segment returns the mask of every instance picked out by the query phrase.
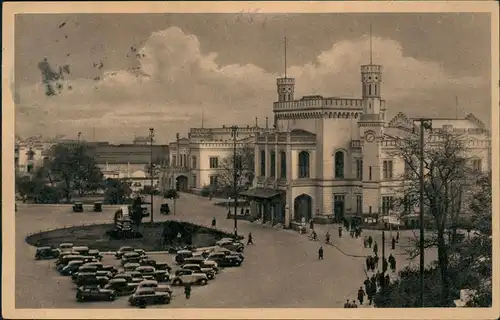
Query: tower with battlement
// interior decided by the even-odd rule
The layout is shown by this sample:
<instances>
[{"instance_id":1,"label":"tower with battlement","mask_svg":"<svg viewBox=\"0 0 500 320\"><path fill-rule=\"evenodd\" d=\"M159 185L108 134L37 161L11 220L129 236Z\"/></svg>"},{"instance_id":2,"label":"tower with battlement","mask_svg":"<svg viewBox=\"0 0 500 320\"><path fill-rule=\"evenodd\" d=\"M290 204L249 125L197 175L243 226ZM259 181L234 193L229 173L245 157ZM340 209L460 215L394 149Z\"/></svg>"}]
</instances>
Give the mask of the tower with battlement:
<instances>
[{"instance_id":1,"label":"tower with battlement","mask_svg":"<svg viewBox=\"0 0 500 320\"><path fill-rule=\"evenodd\" d=\"M283 77L285 78L278 78L277 80L277 84L278 102L287 102L294 101L294 95L295 79L293 78Z\"/></svg>"}]
</instances>

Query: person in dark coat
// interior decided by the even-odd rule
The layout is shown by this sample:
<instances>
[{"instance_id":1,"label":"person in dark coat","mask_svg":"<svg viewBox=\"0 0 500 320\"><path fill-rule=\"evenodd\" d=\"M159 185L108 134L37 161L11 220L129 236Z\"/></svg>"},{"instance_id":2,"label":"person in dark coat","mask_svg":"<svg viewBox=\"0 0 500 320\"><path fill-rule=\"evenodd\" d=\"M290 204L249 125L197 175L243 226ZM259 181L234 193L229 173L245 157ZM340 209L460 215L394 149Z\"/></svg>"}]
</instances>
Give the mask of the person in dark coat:
<instances>
[{"instance_id":1,"label":"person in dark coat","mask_svg":"<svg viewBox=\"0 0 500 320\"><path fill-rule=\"evenodd\" d=\"M371 305L375 296L377 292L377 288L375 283L372 283L370 286L368 298L369 300L369 305Z\"/></svg>"},{"instance_id":2,"label":"person in dark coat","mask_svg":"<svg viewBox=\"0 0 500 320\"><path fill-rule=\"evenodd\" d=\"M371 282L370 281L369 277L367 276L366 280L364 281L365 291L368 294Z\"/></svg>"},{"instance_id":3,"label":"person in dark coat","mask_svg":"<svg viewBox=\"0 0 500 320\"><path fill-rule=\"evenodd\" d=\"M379 257L376 255L375 256L373 259L374 264L372 265L374 266L373 269L378 268Z\"/></svg>"},{"instance_id":4,"label":"person in dark coat","mask_svg":"<svg viewBox=\"0 0 500 320\"><path fill-rule=\"evenodd\" d=\"M382 272L385 273L387 271L388 267L388 262L386 258L384 258L382 262Z\"/></svg>"},{"instance_id":5,"label":"person in dark coat","mask_svg":"<svg viewBox=\"0 0 500 320\"><path fill-rule=\"evenodd\" d=\"M400 237L399 231L397 231L396 238L397 243L399 240L399 235Z\"/></svg>"},{"instance_id":6,"label":"person in dark coat","mask_svg":"<svg viewBox=\"0 0 500 320\"><path fill-rule=\"evenodd\" d=\"M366 259L366 269L367 271L371 269L371 265L370 261L371 263L370 259L371 261L371 256L367 256Z\"/></svg>"},{"instance_id":7,"label":"person in dark coat","mask_svg":"<svg viewBox=\"0 0 500 320\"><path fill-rule=\"evenodd\" d=\"M360 304L361 305L362 305L364 300L364 296L366 295L362 287L360 287L358 291L358 300Z\"/></svg>"},{"instance_id":8,"label":"person in dark coat","mask_svg":"<svg viewBox=\"0 0 500 320\"><path fill-rule=\"evenodd\" d=\"M375 255L378 255L378 245L376 241L375 240L373 247L373 251Z\"/></svg>"},{"instance_id":9,"label":"person in dark coat","mask_svg":"<svg viewBox=\"0 0 500 320\"><path fill-rule=\"evenodd\" d=\"M319 260L323 260L323 252L324 254L323 249L321 245L318 251L318 258Z\"/></svg>"},{"instance_id":10,"label":"person in dark coat","mask_svg":"<svg viewBox=\"0 0 500 320\"><path fill-rule=\"evenodd\" d=\"M244 208L242 207L240 211L240 215L244 215Z\"/></svg>"},{"instance_id":11,"label":"person in dark coat","mask_svg":"<svg viewBox=\"0 0 500 320\"><path fill-rule=\"evenodd\" d=\"M390 267L393 273L394 271L395 273L396 267L396 261L393 255L391 254L388 259L389 265L390 263Z\"/></svg>"},{"instance_id":12,"label":"person in dark coat","mask_svg":"<svg viewBox=\"0 0 500 320\"><path fill-rule=\"evenodd\" d=\"M184 290L186 299L189 299L191 294L191 284L187 283L186 284Z\"/></svg>"},{"instance_id":13,"label":"person in dark coat","mask_svg":"<svg viewBox=\"0 0 500 320\"><path fill-rule=\"evenodd\" d=\"M253 237L251 233L251 231L248 235L247 245L254 244L253 241Z\"/></svg>"},{"instance_id":14,"label":"person in dark coat","mask_svg":"<svg viewBox=\"0 0 500 320\"><path fill-rule=\"evenodd\" d=\"M388 273L384 278L384 284L386 288L390 285L390 278Z\"/></svg>"},{"instance_id":15,"label":"person in dark coat","mask_svg":"<svg viewBox=\"0 0 500 320\"><path fill-rule=\"evenodd\" d=\"M392 241L392 250L395 250L396 240L393 236Z\"/></svg>"},{"instance_id":16,"label":"person in dark coat","mask_svg":"<svg viewBox=\"0 0 500 320\"><path fill-rule=\"evenodd\" d=\"M215 228L216 226L216 220L215 216L212 220L211 226L213 227L211 228Z\"/></svg>"},{"instance_id":17,"label":"person in dark coat","mask_svg":"<svg viewBox=\"0 0 500 320\"><path fill-rule=\"evenodd\" d=\"M373 240L371 236L368 237L368 242L369 248L373 248L372 247Z\"/></svg>"},{"instance_id":18,"label":"person in dark coat","mask_svg":"<svg viewBox=\"0 0 500 320\"><path fill-rule=\"evenodd\" d=\"M343 237L342 236L342 226L339 226L338 230L339 238Z\"/></svg>"},{"instance_id":19,"label":"person in dark coat","mask_svg":"<svg viewBox=\"0 0 500 320\"><path fill-rule=\"evenodd\" d=\"M366 249L368 245L368 241L366 235L363 240L364 249L365 247Z\"/></svg>"},{"instance_id":20,"label":"person in dark coat","mask_svg":"<svg viewBox=\"0 0 500 320\"><path fill-rule=\"evenodd\" d=\"M309 221L309 225L311 230L314 230L314 224L313 219L310 219Z\"/></svg>"}]
</instances>

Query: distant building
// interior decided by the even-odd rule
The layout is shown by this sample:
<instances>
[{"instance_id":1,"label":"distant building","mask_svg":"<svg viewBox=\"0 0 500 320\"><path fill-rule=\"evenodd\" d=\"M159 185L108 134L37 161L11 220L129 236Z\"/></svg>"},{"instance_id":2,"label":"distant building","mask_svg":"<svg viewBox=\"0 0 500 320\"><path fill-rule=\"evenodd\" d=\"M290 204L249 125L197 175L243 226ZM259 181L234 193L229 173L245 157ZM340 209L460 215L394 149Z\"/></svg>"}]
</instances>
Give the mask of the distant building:
<instances>
[{"instance_id":1,"label":"distant building","mask_svg":"<svg viewBox=\"0 0 500 320\"><path fill-rule=\"evenodd\" d=\"M205 187L218 185L217 179L222 169L221 165L225 159L233 155L234 142L231 134L232 130L230 126L224 126L219 128L191 128L187 138L178 138L176 141L169 144L170 156L170 165L165 172L163 185L167 188L174 188L177 182L180 190L199 190ZM254 146L254 137L261 132L270 132L274 130L269 127L266 119L266 127L259 127L257 121L254 126L238 127L237 132L237 149L249 148L252 153Z\"/></svg>"}]
</instances>

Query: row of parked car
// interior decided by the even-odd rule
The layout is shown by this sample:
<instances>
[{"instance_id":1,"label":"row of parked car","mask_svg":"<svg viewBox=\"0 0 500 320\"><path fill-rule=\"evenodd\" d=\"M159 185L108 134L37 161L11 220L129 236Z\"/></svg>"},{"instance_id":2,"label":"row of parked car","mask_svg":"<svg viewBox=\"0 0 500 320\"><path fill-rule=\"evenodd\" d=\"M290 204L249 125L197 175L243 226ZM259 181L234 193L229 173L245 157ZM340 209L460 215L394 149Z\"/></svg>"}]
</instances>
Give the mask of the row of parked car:
<instances>
[{"instance_id":1,"label":"row of parked car","mask_svg":"<svg viewBox=\"0 0 500 320\"><path fill-rule=\"evenodd\" d=\"M115 258L120 261L119 265L105 265L101 262L102 256L98 250L93 250L84 246L74 246L70 243L63 243L57 248L43 247L37 248L36 259L43 259L56 258L56 269L62 276L70 276L77 288L76 299L80 302L92 300L100 300L113 301L119 296L130 295L129 304L133 306L141 306L149 304L169 304L172 298L172 291L171 286L196 285L206 285L210 280L214 280L221 267L241 266L244 259L242 253L244 245L231 239L221 239L214 248L200 252L193 250L180 250L176 253L175 260L180 267L173 272L171 266L166 262L157 261L149 257L144 250L127 246L122 247L115 253ZM237 249L237 251L233 251L227 248Z\"/></svg>"}]
</instances>

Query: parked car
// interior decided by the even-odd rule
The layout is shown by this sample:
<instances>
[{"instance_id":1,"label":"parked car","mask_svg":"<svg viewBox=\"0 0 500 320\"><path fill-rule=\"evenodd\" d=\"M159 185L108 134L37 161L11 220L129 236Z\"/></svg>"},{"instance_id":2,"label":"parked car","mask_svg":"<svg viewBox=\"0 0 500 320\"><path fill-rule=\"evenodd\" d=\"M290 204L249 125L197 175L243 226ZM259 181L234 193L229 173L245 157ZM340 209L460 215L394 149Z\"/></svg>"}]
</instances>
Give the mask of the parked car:
<instances>
[{"instance_id":1,"label":"parked car","mask_svg":"<svg viewBox=\"0 0 500 320\"><path fill-rule=\"evenodd\" d=\"M144 249L134 249L134 252L138 253L142 256L146 256L147 255Z\"/></svg>"},{"instance_id":2,"label":"parked car","mask_svg":"<svg viewBox=\"0 0 500 320\"><path fill-rule=\"evenodd\" d=\"M170 273L172 271L172 267L166 262L156 262L155 268L158 270L165 270Z\"/></svg>"},{"instance_id":3,"label":"parked car","mask_svg":"<svg viewBox=\"0 0 500 320\"><path fill-rule=\"evenodd\" d=\"M62 251L66 251L71 250L74 246L74 244L72 243L62 243L59 245L59 249Z\"/></svg>"},{"instance_id":4,"label":"parked car","mask_svg":"<svg viewBox=\"0 0 500 320\"><path fill-rule=\"evenodd\" d=\"M218 240L220 241L216 242L216 246L240 253L244 251L244 245L242 242L234 240Z\"/></svg>"},{"instance_id":5,"label":"parked car","mask_svg":"<svg viewBox=\"0 0 500 320\"><path fill-rule=\"evenodd\" d=\"M81 212L85 211L83 209L83 203L81 202L74 202L73 206L72 208L73 212Z\"/></svg>"},{"instance_id":6,"label":"parked car","mask_svg":"<svg viewBox=\"0 0 500 320\"><path fill-rule=\"evenodd\" d=\"M160 209L160 213L163 214L167 215L170 214L170 209L168 203L162 203Z\"/></svg>"},{"instance_id":7,"label":"parked car","mask_svg":"<svg viewBox=\"0 0 500 320\"><path fill-rule=\"evenodd\" d=\"M133 283L138 283L146 279L144 277L139 271L130 271L132 272L127 272L132 278L130 282Z\"/></svg>"},{"instance_id":8,"label":"parked car","mask_svg":"<svg viewBox=\"0 0 500 320\"><path fill-rule=\"evenodd\" d=\"M93 211L96 212L102 212L102 202L100 201L96 201L95 203L94 201Z\"/></svg>"},{"instance_id":9,"label":"parked car","mask_svg":"<svg viewBox=\"0 0 500 320\"><path fill-rule=\"evenodd\" d=\"M122 256L121 261L122 266L123 266L128 263L139 263L142 258L143 260L143 256L136 252L127 252Z\"/></svg>"},{"instance_id":10,"label":"parked car","mask_svg":"<svg viewBox=\"0 0 500 320\"><path fill-rule=\"evenodd\" d=\"M148 288L154 288L156 292L157 291L162 292L168 292L171 296L173 292L173 291L171 287L168 285L163 285L158 283L158 281L152 280L144 280L138 284L137 289Z\"/></svg>"},{"instance_id":11,"label":"parked car","mask_svg":"<svg viewBox=\"0 0 500 320\"><path fill-rule=\"evenodd\" d=\"M96 285L90 286L82 286L77 289L76 297L77 301L81 302L90 300L95 301L114 301L116 297L116 294L114 290L102 288Z\"/></svg>"},{"instance_id":12,"label":"parked car","mask_svg":"<svg viewBox=\"0 0 500 320\"><path fill-rule=\"evenodd\" d=\"M225 248L217 247L213 250L213 253L223 253L227 256L236 256L242 260L243 262L244 258L244 255L241 253L229 250Z\"/></svg>"},{"instance_id":13,"label":"parked car","mask_svg":"<svg viewBox=\"0 0 500 320\"><path fill-rule=\"evenodd\" d=\"M58 257L59 254L57 249L53 249L50 247L39 247L36 249L35 258L37 260L54 259Z\"/></svg>"},{"instance_id":14,"label":"parked car","mask_svg":"<svg viewBox=\"0 0 500 320\"><path fill-rule=\"evenodd\" d=\"M59 271L61 275L65 276L69 276L76 272L78 272L79 267L80 267L85 263L81 260L75 260L69 262L68 265L62 267Z\"/></svg>"},{"instance_id":15,"label":"parked car","mask_svg":"<svg viewBox=\"0 0 500 320\"><path fill-rule=\"evenodd\" d=\"M193 272L193 270L183 269L176 271L175 276L171 277L170 281L172 285L183 285L187 283L201 285L205 285L208 283L208 279L206 275L207 274Z\"/></svg>"},{"instance_id":16,"label":"parked car","mask_svg":"<svg viewBox=\"0 0 500 320\"><path fill-rule=\"evenodd\" d=\"M129 246L123 246L119 248L119 249L115 254L116 259L121 259L124 254L125 253L129 252L133 252L134 250L134 248Z\"/></svg>"},{"instance_id":17,"label":"parked car","mask_svg":"<svg viewBox=\"0 0 500 320\"><path fill-rule=\"evenodd\" d=\"M117 268L115 266L111 265L103 265L101 270L105 271L109 271L110 272L114 275L116 275L118 272Z\"/></svg>"},{"instance_id":18,"label":"parked car","mask_svg":"<svg viewBox=\"0 0 500 320\"><path fill-rule=\"evenodd\" d=\"M171 295L166 292L158 292L151 288L144 288L136 291L129 299L129 304L132 306L146 305L157 304L169 304L171 299Z\"/></svg>"},{"instance_id":19,"label":"parked car","mask_svg":"<svg viewBox=\"0 0 500 320\"><path fill-rule=\"evenodd\" d=\"M142 266L138 263L127 263L122 267L124 267L124 271L126 272L130 271L134 271L140 266Z\"/></svg>"},{"instance_id":20,"label":"parked car","mask_svg":"<svg viewBox=\"0 0 500 320\"><path fill-rule=\"evenodd\" d=\"M241 266L242 262L243 262L239 257L226 255L224 253L220 252L214 252L216 253L211 253L207 258L207 260L211 260L215 262L221 267L228 267Z\"/></svg>"},{"instance_id":21,"label":"parked car","mask_svg":"<svg viewBox=\"0 0 500 320\"><path fill-rule=\"evenodd\" d=\"M118 273L112 278L115 279L123 279L127 281L128 283L132 283L133 282L133 278L131 274L127 273Z\"/></svg>"},{"instance_id":22,"label":"parked car","mask_svg":"<svg viewBox=\"0 0 500 320\"><path fill-rule=\"evenodd\" d=\"M176 255L175 257L175 261L179 264L183 264L185 259L188 258L193 257L193 252L192 252L188 250L179 250Z\"/></svg>"},{"instance_id":23,"label":"parked car","mask_svg":"<svg viewBox=\"0 0 500 320\"><path fill-rule=\"evenodd\" d=\"M201 267L206 268L212 268L216 274L219 272L219 268L217 262L216 262L212 260L204 260L200 265Z\"/></svg>"},{"instance_id":24,"label":"parked car","mask_svg":"<svg viewBox=\"0 0 500 320\"><path fill-rule=\"evenodd\" d=\"M56 266L65 266L71 261L80 260L85 262L85 257L80 255L66 255L59 258L56 263Z\"/></svg>"},{"instance_id":25,"label":"parked car","mask_svg":"<svg viewBox=\"0 0 500 320\"><path fill-rule=\"evenodd\" d=\"M99 269L95 266L86 266L85 264L81 266L80 266L77 271L72 273L71 277L73 281L77 281L78 278L80 274L92 273L95 274L98 270Z\"/></svg>"},{"instance_id":26,"label":"parked car","mask_svg":"<svg viewBox=\"0 0 500 320\"><path fill-rule=\"evenodd\" d=\"M97 276L95 272L82 273L78 272L76 276L74 281L77 286L91 285L95 285L99 284L99 281L97 280Z\"/></svg>"},{"instance_id":27,"label":"parked car","mask_svg":"<svg viewBox=\"0 0 500 320\"><path fill-rule=\"evenodd\" d=\"M76 246L71 249L76 252L84 256L89 256L89 252L90 250L88 246Z\"/></svg>"},{"instance_id":28,"label":"parked car","mask_svg":"<svg viewBox=\"0 0 500 320\"><path fill-rule=\"evenodd\" d=\"M110 279L108 283L109 284L106 284L104 288L107 289L114 290L116 294L116 295L120 296L133 294L137 288L137 284L135 283L128 283L126 279L120 278L116 278L118 279Z\"/></svg>"},{"instance_id":29,"label":"parked car","mask_svg":"<svg viewBox=\"0 0 500 320\"><path fill-rule=\"evenodd\" d=\"M103 257L103 256L100 252L99 250L95 249L91 249L90 251L89 249L88 256L90 256L95 257L97 260L101 261Z\"/></svg>"},{"instance_id":30,"label":"parked car","mask_svg":"<svg viewBox=\"0 0 500 320\"><path fill-rule=\"evenodd\" d=\"M206 274L208 279L211 280L215 278L215 271L211 268L203 268L199 266L201 265L195 264L183 264L181 270L185 270L187 269L197 273L202 273Z\"/></svg>"},{"instance_id":31,"label":"parked car","mask_svg":"<svg viewBox=\"0 0 500 320\"><path fill-rule=\"evenodd\" d=\"M183 264L195 264L200 265L206 259L202 256L192 256L194 257L189 257L184 259Z\"/></svg>"},{"instance_id":32,"label":"parked car","mask_svg":"<svg viewBox=\"0 0 500 320\"><path fill-rule=\"evenodd\" d=\"M100 262L87 262L89 263L85 263L84 266L91 267L93 266L97 268L97 270L102 270L103 266L104 265Z\"/></svg>"},{"instance_id":33,"label":"parked car","mask_svg":"<svg viewBox=\"0 0 500 320\"><path fill-rule=\"evenodd\" d=\"M134 271L137 271L141 273L144 279L149 280L154 280L158 281L163 282L169 281L170 276L167 270L156 270L154 267L150 266L140 266Z\"/></svg>"},{"instance_id":34,"label":"parked car","mask_svg":"<svg viewBox=\"0 0 500 320\"><path fill-rule=\"evenodd\" d=\"M112 279L113 278L113 274L111 272L103 270L99 270L96 272L96 276L99 277L105 277L109 279Z\"/></svg>"}]
</instances>

